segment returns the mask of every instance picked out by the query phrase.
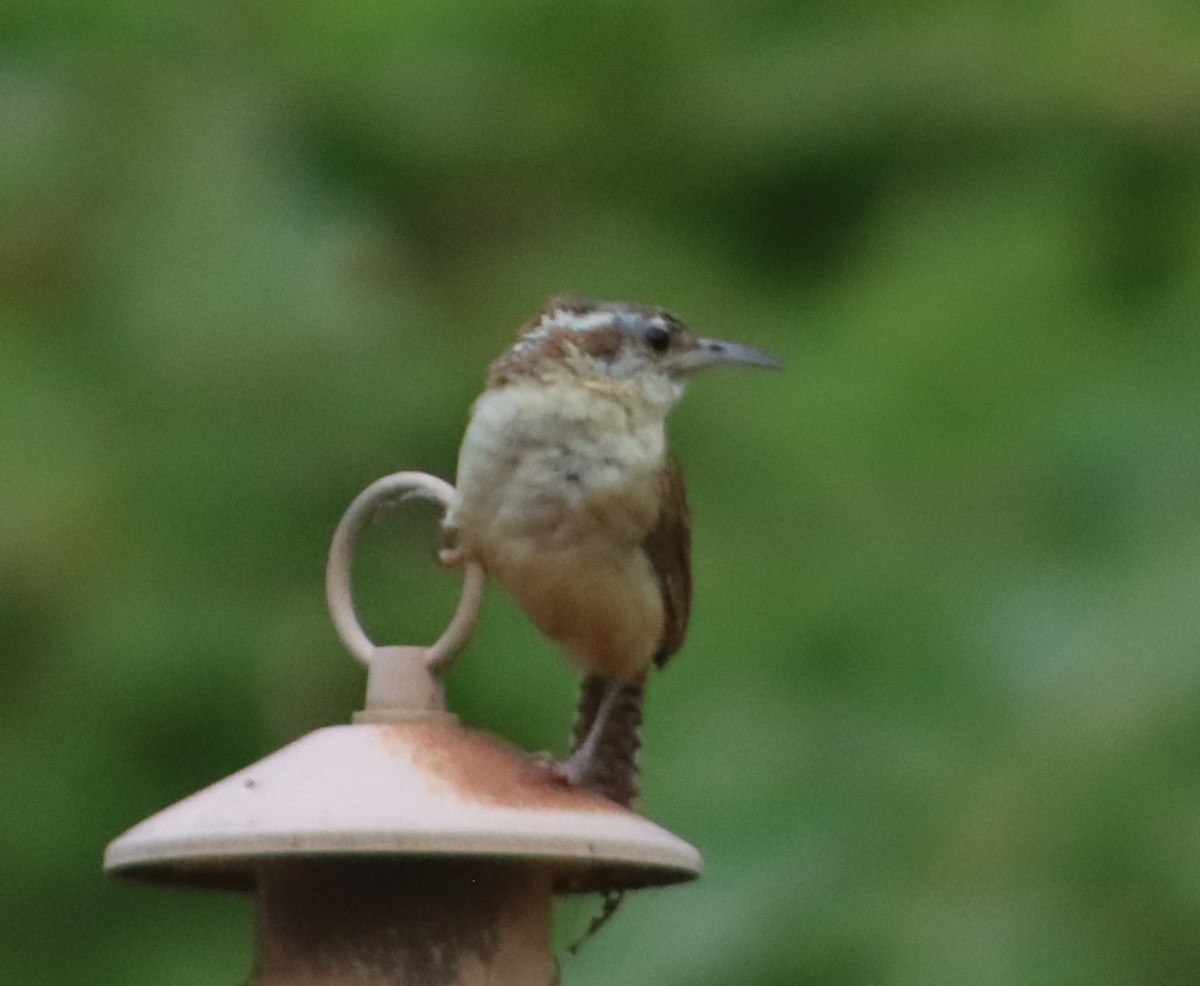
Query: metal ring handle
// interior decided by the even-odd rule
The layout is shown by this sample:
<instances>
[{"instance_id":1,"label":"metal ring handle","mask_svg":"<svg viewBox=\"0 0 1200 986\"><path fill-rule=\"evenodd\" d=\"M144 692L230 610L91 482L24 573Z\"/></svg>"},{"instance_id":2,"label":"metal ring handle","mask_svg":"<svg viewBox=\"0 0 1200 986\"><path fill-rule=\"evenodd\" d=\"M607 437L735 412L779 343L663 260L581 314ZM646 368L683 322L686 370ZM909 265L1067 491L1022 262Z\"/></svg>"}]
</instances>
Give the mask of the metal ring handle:
<instances>
[{"instance_id":1,"label":"metal ring handle","mask_svg":"<svg viewBox=\"0 0 1200 986\"><path fill-rule=\"evenodd\" d=\"M326 571L326 596L331 618L341 641L357 660L368 666L377 647L362 628L354 605L351 582L351 565L354 548L361 529L381 505L415 495L437 501L447 511L456 503L458 494L453 486L440 478L421 472L399 472L376 480L357 496L343 515L333 536ZM427 668L436 675L442 675L473 633L476 624L483 590L484 572L479 564L467 560L464 564L463 587L454 615L443 633L434 644L424 650L423 658Z\"/></svg>"}]
</instances>

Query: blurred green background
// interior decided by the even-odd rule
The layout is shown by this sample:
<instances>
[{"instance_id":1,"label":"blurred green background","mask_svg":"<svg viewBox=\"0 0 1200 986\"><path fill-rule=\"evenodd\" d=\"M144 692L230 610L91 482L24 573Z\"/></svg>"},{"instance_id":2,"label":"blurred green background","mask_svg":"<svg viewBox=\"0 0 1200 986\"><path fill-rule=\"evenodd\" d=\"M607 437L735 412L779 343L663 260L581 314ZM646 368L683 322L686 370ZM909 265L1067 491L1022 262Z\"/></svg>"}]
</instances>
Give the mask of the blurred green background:
<instances>
[{"instance_id":1,"label":"blurred green background","mask_svg":"<svg viewBox=\"0 0 1200 986\"><path fill-rule=\"evenodd\" d=\"M151 3L146 0L14 0L0 14L0 983L234 984L249 971L252 908L238 897L128 887L98 872L104 843L141 818L320 725L345 722L362 699L362 674L339 648L322 607L323 554L340 512L369 480L404 467L452 476L458 439L486 366L546 295L563 291L665 304L707 332L775 349L786 373L715 375L696 383L671 423L695 510L696 605L689 644L649 693L644 811L703 848L708 870L699 885L640 895L563 971L566 984L1164 984L1200 982L1200 7L1175 2L791 3L646 0L564 5L529 0ZM503 596L491 593L480 632L451 683L457 712L532 749L562 749L574 695L573 675ZM406 507L373 527L357 573L367 620L383 640L429 640L454 603L456 577L433 570L434 513ZM595 906L565 910L559 935L570 942Z\"/></svg>"}]
</instances>

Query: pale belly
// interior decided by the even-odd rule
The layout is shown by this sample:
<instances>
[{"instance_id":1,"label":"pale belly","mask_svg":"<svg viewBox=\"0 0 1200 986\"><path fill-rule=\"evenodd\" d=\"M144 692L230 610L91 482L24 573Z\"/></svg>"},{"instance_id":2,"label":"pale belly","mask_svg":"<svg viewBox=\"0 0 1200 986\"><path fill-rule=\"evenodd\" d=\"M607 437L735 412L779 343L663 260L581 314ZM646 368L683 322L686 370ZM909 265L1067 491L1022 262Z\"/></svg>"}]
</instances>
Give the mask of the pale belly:
<instances>
[{"instance_id":1,"label":"pale belly","mask_svg":"<svg viewBox=\"0 0 1200 986\"><path fill-rule=\"evenodd\" d=\"M447 521L457 532L458 545L504 585L539 629L581 668L616 678L634 678L648 666L661 640L664 616L657 578L641 545L658 516L658 479L666 454L662 421L650 421L640 428L622 408L605 403L577 408L560 395L516 392L481 397L462 443L457 480L460 502Z\"/></svg>"}]
</instances>

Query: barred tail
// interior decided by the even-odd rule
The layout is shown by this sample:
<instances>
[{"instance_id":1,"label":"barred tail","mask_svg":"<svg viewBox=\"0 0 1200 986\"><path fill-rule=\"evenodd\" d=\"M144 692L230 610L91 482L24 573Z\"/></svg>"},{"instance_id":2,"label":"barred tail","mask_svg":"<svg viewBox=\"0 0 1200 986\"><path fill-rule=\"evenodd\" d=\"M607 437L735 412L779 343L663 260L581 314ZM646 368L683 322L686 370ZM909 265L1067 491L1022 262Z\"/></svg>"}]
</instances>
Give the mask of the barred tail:
<instances>
[{"instance_id":1,"label":"barred tail","mask_svg":"<svg viewBox=\"0 0 1200 986\"><path fill-rule=\"evenodd\" d=\"M571 737L572 753L583 743L594 723L603 698L610 688L616 687L618 692L607 718L601 725L602 731L584 781L586 787L625 807L632 807L639 792L639 773L637 758L641 743L640 731L642 727L645 675L631 682L615 683L601 675L589 674L583 679L578 710Z\"/></svg>"}]
</instances>

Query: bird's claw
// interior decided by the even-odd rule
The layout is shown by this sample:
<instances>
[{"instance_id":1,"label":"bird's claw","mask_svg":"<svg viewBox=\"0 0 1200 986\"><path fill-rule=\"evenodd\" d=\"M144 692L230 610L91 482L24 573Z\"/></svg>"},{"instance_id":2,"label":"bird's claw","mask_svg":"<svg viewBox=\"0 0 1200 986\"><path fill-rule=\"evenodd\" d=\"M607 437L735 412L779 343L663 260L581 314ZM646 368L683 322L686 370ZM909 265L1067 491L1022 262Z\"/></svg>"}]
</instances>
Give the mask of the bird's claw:
<instances>
[{"instance_id":1,"label":"bird's claw","mask_svg":"<svg viewBox=\"0 0 1200 986\"><path fill-rule=\"evenodd\" d=\"M555 776L568 785L575 788L588 788L587 778L589 763L586 759L573 754L565 760L554 762L553 769Z\"/></svg>"},{"instance_id":2,"label":"bird's claw","mask_svg":"<svg viewBox=\"0 0 1200 986\"><path fill-rule=\"evenodd\" d=\"M527 759L531 767L544 777L550 781L572 787L582 787L583 771L579 769L579 765L572 762L573 758L561 761L546 752L527 754Z\"/></svg>"}]
</instances>

